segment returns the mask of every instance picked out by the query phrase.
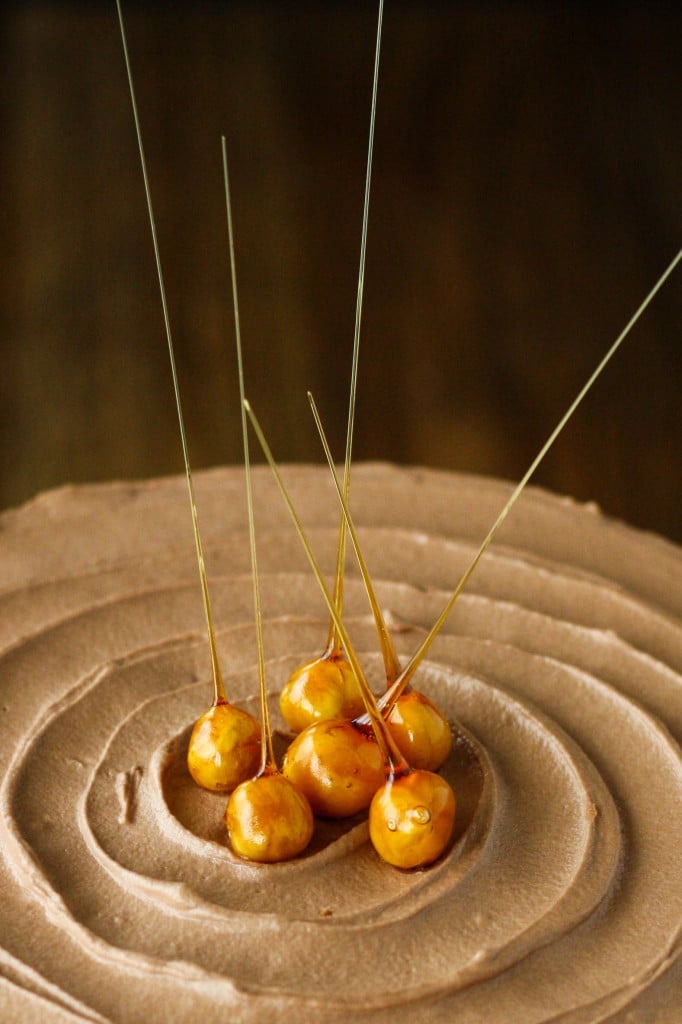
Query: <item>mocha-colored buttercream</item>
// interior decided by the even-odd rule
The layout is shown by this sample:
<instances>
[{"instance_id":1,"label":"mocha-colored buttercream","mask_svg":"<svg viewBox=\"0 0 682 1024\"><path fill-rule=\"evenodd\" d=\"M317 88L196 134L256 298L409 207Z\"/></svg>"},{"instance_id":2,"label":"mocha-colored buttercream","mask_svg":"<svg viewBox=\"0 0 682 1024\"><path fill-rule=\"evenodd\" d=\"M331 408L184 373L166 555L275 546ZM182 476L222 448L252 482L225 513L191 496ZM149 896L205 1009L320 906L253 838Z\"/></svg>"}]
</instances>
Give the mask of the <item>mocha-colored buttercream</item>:
<instances>
[{"instance_id":1,"label":"mocha-colored buttercream","mask_svg":"<svg viewBox=\"0 0 682 1024\"><path fill-rule=\"evenodd\" d=\"M56 490L0 517L0 691L2 711L0 849L0 1018L24 1022L326 1022L506 1024L682 1021L682 819L682 553L678 547L604 518L597 510L535 490L527 491L477 570L415 680L452 721L455 742L442 771L458 795L456 830L444 858L425 871L401 872L380 861L369 842L365 819L318 823L312 845L298 861L255 866L232 855L222 821L225 797L198 790L188 775L183 756L191 724L211 703L210 665L184 478ZM401 658L413 653L510 493L510 485L497 481L379 465L355 467L350 498L366 557ZM268 471L258 469L255 490L268 680L280 748L286 743L276 697L294 666L322 651L328 627L324 605ZM230 700L257 711L257 678L242 470L228 469L197 474L197 498L225 683ZM326 469L298 467L283 472L325 571L332 573L339 514ZM356 566L349 557L345 618L369 677L380 689L378 647Z\"/></svg>"}]
</instances>

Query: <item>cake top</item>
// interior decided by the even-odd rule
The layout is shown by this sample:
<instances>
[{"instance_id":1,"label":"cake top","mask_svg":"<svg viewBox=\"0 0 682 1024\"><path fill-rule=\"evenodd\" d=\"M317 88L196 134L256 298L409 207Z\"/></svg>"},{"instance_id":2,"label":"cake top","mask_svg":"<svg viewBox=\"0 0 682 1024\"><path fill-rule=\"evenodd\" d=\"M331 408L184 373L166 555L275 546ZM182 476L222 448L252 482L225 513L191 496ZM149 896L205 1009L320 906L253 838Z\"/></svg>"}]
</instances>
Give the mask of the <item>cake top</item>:
<instances>
[{"instance_id":1,"label":"cake top","mask_svg":"<svg viewBox=\"0 0 682 1024\"><path fill-rule=\"evenodd\" d=\"M170 999L176 1020L292 1020L389 1019L535 1021L554 1019L596 1021L621 1011L669 1019L680 998L679 895L682 705L682 553L673 545L606 519L595 509L531 488L476 571L419 674L418 687L436 700L453 724L456 740L443 772L458 796L455 836L444 858L426 871L400 872L382 863L371 848L364 819L323 824L303 857L280 865L253 865L237 859L228 847L222 822L225 799L192 786L183 759L191 724L210 699L210 669L183 478L55 490L0 518L1 667L5 737L0 891L6 909L0 1006L49 1019L166 1018ZM366 555L401 656L412 653L511 491L504 482L374 464L354 468L352 506ZM196 475L197 495L223 668L232 701L249 710L257 707L257 678L242 470L220 469ZM328 616L266 469L257 468L254 482L272 724L283 733L276 697L292 668L320 647ZM283 471L326 574L333 571L339 512L326 469L290 466ZM381 664L361 582L350 559L345 620L371 681L381 680Z\"/></svg>"}]
</instances>

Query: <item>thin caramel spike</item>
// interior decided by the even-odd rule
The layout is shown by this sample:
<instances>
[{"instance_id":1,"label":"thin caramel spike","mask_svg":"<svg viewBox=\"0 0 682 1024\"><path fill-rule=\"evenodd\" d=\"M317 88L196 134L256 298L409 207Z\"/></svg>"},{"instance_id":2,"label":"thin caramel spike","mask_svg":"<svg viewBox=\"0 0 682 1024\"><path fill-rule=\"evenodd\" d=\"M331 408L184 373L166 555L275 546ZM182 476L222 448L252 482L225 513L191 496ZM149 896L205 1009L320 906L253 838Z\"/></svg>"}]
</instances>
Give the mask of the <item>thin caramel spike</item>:
<instances>
[{"instance_id":1,"label":"thin caramel spike","mask_svg":"<svg viewBox=\"0 0 682 1024\"><path fill-rule=\"evenodd\" d=\"M219 661L200 533L180 396L169 315L148 175L128 49L120 0L116 0L123 49L143 178L158 278L165 329L167 339L184 462L204 608L208 632L214 691L214 704L227 702Z\"/></svg>"},{"instance_id":2,"label":"thin caramel spike","mask_svg":"<svg viewBox=\"0 0 682 1024\"><path fill-rule=\"evenodd\" d=\"M377 100L379 66L382 31L384 0L379 0L379 7L375 53L368 148L363 213L354 334L354 340L344 469L343 494L347 503L349 494L359 354L359 348L364 285L370 192ZM346 541L346 522L342 513L340 523L334 591L334 603L339 615L343 613L343 587ZM339 640L332 617L330 628L328 647L333 649L339 646Z\"/></svg>"},{"instance_id":3,"label":"thin caramel spike","mask_svg":"<svg viewBox=\"0 0 682 1024\"><path fill-rule=\"evenodd\" d=\"M664 272L618 336L569 407L537 454L500 513L432 628L388 693L383 713L388 715L422 661L446 620L453 606L497 532L526 486L530 478L568 421L636 323L682 259L682 248Z\"/></svg>"},{"instance_id":4,"label":"thin caramel spike","mask_svg":"<svg viewBox=\"0 0 682 1024\"><path fill-rule=\"evenodd\" d=\"M367 682L353 646L326 586L320 569L311 547L281 477L273 456L256 416L248 401L244 400L244 405L286 505L332 618L344 647L382 754L395 775L410 770L391 735L379 711L373 694Z\"/></svg>"},{"instance_id":5,"label":"thin caramel spike","mask_svg":"<svg viewBox=\"0 0 682 1024\"><path fill-rule=\"evenodd\" d=\"M224 135L221 140L228 234L231 278L233 301L241 410L248 520L252 574L253 596L258 658L260 704L261 708L261 773L277 769L272 740L267 699L261 605L256 546L253 500L247 422L244 406L244 378L234 242L226 142Z\"/></svg>"},{"instance_id":6,"label":"thin caramel spike","mask_svg":"<svg viewBox=\"0 0 682 1024\"><path fill-rule=\"evenodd\" d=\"M341 506L344 523L350 534L375 622L384 662L387 681L392 684L401 672L401 666L399 661L381 610L367 566L360 547L359 540L348 506L340 485L329 446L312 393L307 391L308 398Z\"/></svg>"}]
</instances>

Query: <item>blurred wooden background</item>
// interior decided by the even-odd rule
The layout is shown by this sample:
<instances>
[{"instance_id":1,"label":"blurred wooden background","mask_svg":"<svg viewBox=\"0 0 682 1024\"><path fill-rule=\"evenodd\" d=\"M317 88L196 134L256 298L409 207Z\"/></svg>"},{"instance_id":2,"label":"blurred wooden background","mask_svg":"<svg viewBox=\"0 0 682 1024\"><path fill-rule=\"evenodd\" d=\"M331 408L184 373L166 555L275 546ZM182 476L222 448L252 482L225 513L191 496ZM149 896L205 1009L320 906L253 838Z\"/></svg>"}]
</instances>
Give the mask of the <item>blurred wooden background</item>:
<instances>
[{"instance_id":1,"label":"blurred wooden background","mask_svg":"<svg viewBox=\"0 0 682 1024\"><path fill-rule=\"evenodd\" d=\"M451 3L386 1L365 289L355 455L518 478L593 367L682 243L682 10L679 5ZM219 136L228 136L248 392L281 460L320 460L304 393L313 389L338 456L342 455L351 356L376 16L375 2L126 4L127 27L155 204L193 467L240 460L240 438ZM64 482L179 473L182 464L151 245L114 3L25 2L3 6L0 418L0 507L17 504L39 490ZM682 541L682 270L678 270L575 418L535 479L554 490L597 501L609 513Z\"/></svg>"}]
</instances>

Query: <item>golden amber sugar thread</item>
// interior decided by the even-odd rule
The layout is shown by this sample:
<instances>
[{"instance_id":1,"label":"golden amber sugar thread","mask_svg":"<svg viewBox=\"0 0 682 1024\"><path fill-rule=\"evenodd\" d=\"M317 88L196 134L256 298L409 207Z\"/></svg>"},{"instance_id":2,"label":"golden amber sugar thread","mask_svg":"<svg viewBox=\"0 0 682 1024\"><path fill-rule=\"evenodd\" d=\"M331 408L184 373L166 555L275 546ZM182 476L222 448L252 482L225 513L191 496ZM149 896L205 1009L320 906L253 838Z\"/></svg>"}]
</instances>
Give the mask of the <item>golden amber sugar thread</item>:
<instances>
[{"instance_id":1,"label":"golden amber sugar thread","mask_svg":"<svg viewBox=\"0 0 682 1024\"><path fill-rule=\"evenodd\" d=\"M289 727L296 732L325 717L354 716L360 712L354 685L348 685L352 673L343 653L341 639L333 619L330 615L326 648L322 655L299 666L283 689L280 698L280 708ZM354 332L343 483L343 492L347 500L349 494L356 399L360 335L364 285L371 181L384 1L379 0L365 184ZM344 572L346 548L346 528L344 516L340 515L333 597L339 618L343 613L344 589Z\"/></svg>"},{"instance_id":2,"label":"golden amber sugar thread","mask_svg":"<svg viewBox=\"0 0 682 1024\"><path fill-rule=\"evenodd\" d=\"M194 535L211 658L214 695L214 704L227 701L219 662L202 545L183 417L166 293L144 148L122 11L120 0L116 0L120 29L140 159L157 272L177 412Z\"/></svg>"},{"instance_id":3,"label":"golden amber sugar thread","mask_svg":"<svg viewBox=\"0 0 682 1024\"><path fill-rule=\"evenodd\" d=\"M226 141L224 135L221 140L231 278L239 384L244 460L252 581L258 664L261 719L261 740L262 748L261 771L271 768L276 770L276 762L272 742L267 699L261 605L257 557L247 421L244 406L244 374L237 286L235 253Z\"/></svg>"},{"instance_id":4,"label":"golden amber sugar thread","mask_svg":"<svg viewBox=\"0 0 682 1024\"><path fill-rule=\"evenodd\" d=\"M370 118L363 211L354 332L354 339L344 467L343 494L347 502L349 493L356 398L361 324L364 287L371 181L377 100L379 69L383 20L384 0L379 0ZM344 515L340 517L339 553L337 561L337 578L341 580L338 592L338 600L335 605L341 617L343 606L343 573L346 532Z\"/></svg>"},{"instance_id":5,"label":"golden amber sugar thread","mask_svg":"<svg viewBox=\"0 0 682 1024\"><path fill-rule=\"evenodd\" d=\"M540 449L499 514L435 623L388 693L387 707L391 708L403 692L443 626L455 603L502 524L525 488L531 477L569 420L630 332L682 259L682 248L672 260L612 344L567 409Z\"/></svg>"},{"instance_id":6,"label":"golden amber sugar thread","mask_svg":"<svg viewBox=\"0 0 682 1024\"><path fill-rule=\"evenodd\" d=\"M542 460L581 402L660 289L682 259L681 249L671 262L615 340L557 424L533 460L495 521L432 628L405 668L396 677L382 704L388 714L404 691L445 622L455 603L491 542ZM369 596L371 584L364 560L360 552L357 536L348 507L347 499L340 489L332 458L313 396L309 391L308 396L315 420L335 484L344 519L352 539ZM374 603L370 598L374 612Z\"/></svg>"},{"instance_id":7,"label":"golden amber sugar thread","mask_svg":"<svg viewBox=\"0 0 682 1024\"><path fill-rule=\"evenodd\" d=\"M286 505L330 613L341 638L350 663L353 669L362 698L383 756L392 772L397 773L410 770L408 765L392 737L377 707L376 701L367 681L347 632L330 596L315 557L279 472L268 444L256 416L247 400L244 404L264 453Z\"/></svg>"},{"instance_id":8,"label":"golden amber sugar thread","mask_svg":"<svg viewBox=\"0 0 682 1024\"><path fill-rule=\"evenodd\" d=\"M190 738L187 759L189 771L198 785L213 791L229 791L254 771L260 759L259 727L254 718L246 712L229 704L226 695L219 660L205 564L187 444L167 301L150 186L121 5L117 0L117 9L150 225L181 440L203 602L207 628L212 672L213 704L196 722Z\"/></svg>"},{"instance_id":9,"label":"golden amber sugar thread","mask_svg":"<svg viewBox=\"0 0 682 1024\"><path fill-rule=\"evenodd\" d=\"M307 394L315 422L326 457L341 507L343 521L349 532L358 562L374 619L384 662L386 677L389 685L401 674L401 667L373 586L366 562L362 553L354 523L349 510L347 497L340 485L332 456L318 410L312 392Z\"/></svg>"},{"instance_id":10,"label":"golden amber sugar thread","mask_svg":"<svg viewBox=\"0 0 682 1024\"><path fill-rule=\"evenodd\" d=\"M247 506L258 663L261 720L260 767L255 777L242 782L231 795L225 810L225 822L234 852L243 857L262 862L277 862L295 857L305 849L312 837L314 825L312 810L305 796L278 771L272 741L267 698L262 620L247 421L244 406L244 377L229 179L226 140L222 136L222 155L238 368Z\"/></svg>"},{"instance_id":11,"label":"golden amber sugar thread","mask_svg":"<svg viewBox=\"0 0 682 1024\"><path fill-rule=\"evenodd\" d=\"M404 692L389 708L385 708L391 685L400 674L401 668L376 596L366 562L363 556L354 523L346 500L341 490L328 443L313 396L308 391L308 397L318 431L332 476L347 527L350 534L372 610L383 656L389 689L377 703L382 712L399 747L412 767L434 770L441 766L450 751L452 743L452 732L448 720L429 699L416 691ZM366 720L363 715L358 724L363 725Z\"/></svg>"}]
</instances>

